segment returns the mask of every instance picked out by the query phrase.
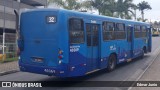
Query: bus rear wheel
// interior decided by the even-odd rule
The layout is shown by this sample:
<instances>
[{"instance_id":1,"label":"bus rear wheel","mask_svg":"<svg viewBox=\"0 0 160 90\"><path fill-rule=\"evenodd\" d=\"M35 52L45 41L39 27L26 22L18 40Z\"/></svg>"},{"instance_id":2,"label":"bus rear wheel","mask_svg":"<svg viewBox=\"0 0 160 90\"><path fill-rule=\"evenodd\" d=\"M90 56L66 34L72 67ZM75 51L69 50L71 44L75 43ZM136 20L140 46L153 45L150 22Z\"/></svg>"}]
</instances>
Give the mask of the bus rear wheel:
<instances>
[{"instance_id":1,"label":"bus rear wheel","mask_svg":"<svg viewBox=\"0 0 160 90\"><path fill-rule=\"evenodd\" d=\"M140 57L142 60L144 57L145 50L143 48L142 53L142 55Z\"/></svg>"},{"instance_id":2,"label":"bus rear wheel","mask_svg":"<svg viewBox=\"0 0 160 90\"><path fill-rule=\"evenodd\" d=\"M116 57L113 53L109 58L107 68L108 71L110 72L114 70L116 66Z\"/></svg>"}]
</instances>

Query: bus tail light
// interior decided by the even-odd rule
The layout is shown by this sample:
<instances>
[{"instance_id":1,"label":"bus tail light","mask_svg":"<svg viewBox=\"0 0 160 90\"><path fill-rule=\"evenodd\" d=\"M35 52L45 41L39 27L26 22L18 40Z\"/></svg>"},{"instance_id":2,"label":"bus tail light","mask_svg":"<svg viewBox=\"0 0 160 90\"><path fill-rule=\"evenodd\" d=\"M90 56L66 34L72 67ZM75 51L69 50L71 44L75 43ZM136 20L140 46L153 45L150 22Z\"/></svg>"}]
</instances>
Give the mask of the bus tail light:
<instances>
[{"instance_id":1,"label":"bus tail light","mask_svg":"<svg viewBox=\"0 0 160 90\"><path fill-rule=\"evenodd\" d=\"M63 51L59 48L58 54L59 64L61 64L63 60Z\"/></svg>"},{"instance_id":2,"label":"bus tail light","mask_svg":"<svg viewBox=\"0 0 160 90\"><path fill-rule=\"evenodd\" d=\"M86 66L86 64L79 64L82 66Z\"/></svg>"},{"instance_id":3,"label":"bus tail light","mask_svg":"<svg viewBox=\"0 0 160 90\"><path fill-rule=\"evenodd\" d=\"M63 59L63 55L59 55L58 57L59 59Z\"/></svg>"}]
</instances>

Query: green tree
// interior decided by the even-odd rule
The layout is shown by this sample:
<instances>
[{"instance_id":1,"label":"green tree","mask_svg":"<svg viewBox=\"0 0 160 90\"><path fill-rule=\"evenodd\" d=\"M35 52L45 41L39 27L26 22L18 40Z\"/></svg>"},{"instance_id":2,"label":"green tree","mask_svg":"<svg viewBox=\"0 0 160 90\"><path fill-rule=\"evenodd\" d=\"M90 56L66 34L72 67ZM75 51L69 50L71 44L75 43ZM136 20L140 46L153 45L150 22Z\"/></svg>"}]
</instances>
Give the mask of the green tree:
<instances>
[{"instance_id":1,"label":"green tree","mask_svg":"<svg viewBox=\"0 0 160 90\"><path fill-rule=\"evenodd\" d=\"M81 5L82 5L83 9L90 10L94 9L93 8L91 4L91 1L87 0L85 1L83 1Z\"/></svg>"},{"instance_id":2,"label":"green tree","mask_svg":"<svg viewBox=\"0 0 160 90\"><path fill-rule=\"evenodd\" d=\"M133 3L132 7L131 7L134 11L133 15L135 20L137 20L137 12L136 12L138 8L138 6L134 4Z\"/></svg>"},{"instance_id":3,"label":"green tree","mask_svg":"<svg viewBox=\"0 0 160 90\"><path fill-rule=\"evenodd\" d=\"M139 10L141 11L142 19L143 22L144 20L144 10L151 10L152 9L148 2L144 1L143 1L137 5Z\"/></svg>"},{"instance_id":4,"label":"green tree","mask_svg":"<svg viewBox=\"0 0 160 90\"><path fill-rule=\"evenodd\" d=\"M144 19L144 20L141 18L137 18L137 21L141 21L145 22L149 21L148 22L150 21L148 19Z\"/></svg>"},{"instance_id":5,"label":"green tree","mask_svg":"<svg viewBox=\"0 0 160 90\"><path fill-rule=\"evenodd\" d=\"M81 8L81 3L80 3L75 0L49 0L49 3L53 3L57 5L66 9L73 10L77 10Z\"/></svg>"},{"instance_id":6,"label":"green tree","mask_svg":"<svg viewBox=\"0 0 160 90\"><path fill-rule=\"evenodd\" d=\"M133 6L134 6L133 1L134 0L118 0L116 3L116 7L117 17L129 19L131 19L132 15L134 15L134 14L132 10Z\"/></svg>"},{"instance_id":7,"label":"green tree","mask_svg":"<svg viewBox=\"0 0 160 90\"><path fill-rule=\"evenodd\" d=\"M87 8L92 10L93 9L97 9L100 16L101 15L113 16L113 14L115 11L115 0L87 0L83 2L85 4L83 4L85 8Z\"/></svg>"},{"instance_id":8,"label":"green tree","mask_svg":"<svg viewBox=\"0 0 160 90\"><path fill-rule=\"evenodd\" d=\"M55 3L57 5L66 9L74 10L78 10L82 9L80 10L85 11L91 10L92 11L94 9L98 10L99 15L104 15L108 16L117 17L128 19L130 19L134 16L136 20L136 13L137 7L134 3L133 5L133 0L84 0L83 2L79 2L76 0L49 0L49 3Z\"/></svg>"},{"instance_id":9,"label":"green tree","mask_svg":"<svg viewBox=\"0 0 160 90\"><path fill-rule=\"evenodd\" d=\"M87 1L88 2L91 4L87 4L87 7L91 8L92 7L95 9L97 9L100 15L112 16L112 17L116 16L114 17L126 18L127 18L127 19L132 17L133 16L130 16L134 14L132 10L132 7L135 5L131 2L133 2L133 0L87 0L85 3L84 1L85 5Z\"/></svg>"},{"instance_id":10,"label":"green tree","mask_svg":"<svg viewBox=\"0 0 160 90\"><path fill-rule=\"evenodd\" d=\"M159 22L155 21L154 24L154 28L158 28L159 24Z\"/></svg>"},{"instance_id":11,"label":"green tree","mask_svg":"<svg viewBox=\"0 0 160 90\"><path fill-rule=\"evenodd\" d=\"M114 0L108 0L108 2L106 2L103 6L103 13L101 14L108 16L112 16L113 18L116 11L116 1Z\"/></svg>"},{"instance_id":12,"label":"green tree","mask_svg":"<svg viewBox=\"0 0 160 90\"><path fill-rule=\"evenodd\" d=\"M104 9L103 6L104 8L105 1L108 1L106 0L91 0L89 1L92 7L98 10L99 15L101 15Z\"/></svg>"}]
</instances>

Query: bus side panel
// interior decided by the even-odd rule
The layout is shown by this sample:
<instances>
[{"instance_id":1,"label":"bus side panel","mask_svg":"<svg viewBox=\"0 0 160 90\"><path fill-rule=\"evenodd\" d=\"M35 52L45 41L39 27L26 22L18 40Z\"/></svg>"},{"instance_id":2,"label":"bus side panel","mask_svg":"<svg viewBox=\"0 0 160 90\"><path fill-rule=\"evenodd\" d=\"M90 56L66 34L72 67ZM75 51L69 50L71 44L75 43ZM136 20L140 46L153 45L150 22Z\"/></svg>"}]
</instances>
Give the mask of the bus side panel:
<instances>
[{"instance_id":1,"label":"bus side panel","mask_svg":"<svg viewBox=\"0 0 160 90\"><path fill-rule=\"evenodd\" d=\"M150 40L150 36L151 34L147 34L148 36L147 37L139 37L139 38L136 38L134 34L134 48L133 48L134 50L133 50L133 58L135 58L141 56L143 54L143 49L147 48L146 49L149 49L150 48L150 45L149 44L151 40ZM149 39L148 39L149 36ZM135 33L134 33L135 34Z\"/></svg>"},{"instance_id":2,"label":"bus side panel","mask_svg":"<svg viewBox=\"0 0 160 90\"><path fill-rule=\"evenodd\" d=\"M67 21L68 25L67 30L68 28L67 32L68 30L68 39L69 37L68 42L69 48L68 46L69 50L68 48L69 52L68 50L69 56L69 63L68 68L69 70L68 73L69 71L68 75L69 77L74 76L81 76L85 75L86 71L86 54L87 56L86 48L87 48L85 44L84 43L76 44L70 44L69 27L69 19L75 17L77 17L78 18L76 14L73 14L71 13L67 15Z\"/></svg>"},{"instance_id":3,"label":"bus side panel","mask_svg":"<svg viewBox=\"0 0 160 90\"><path fill-rule=\"evenodd\" d=\"M134 45L133 54L133 58L139 57L141 55L143 42L142 41L140 38L135 38L134 41Z\"/></svg>"},{"instance_id":4,"label":"bus side panel","mask_svg":"<svg viewBox=\"0 0 160 90\"><path fill-rule=\"evenodd\" d=\"M106 68L108 63L108 59L111 53L118 53L117 49L118 49L116 41L103 41L101 45L101 58L100 67L101 69Z\"/></svg>"},{"instance_id":5,"label":"bus side panel","mask_svg":"<svg viewBox=\"0 0 160 90\"><path fill-rule=\"evenodd\" d=\"M118 64L123 62L126 61L129 57L130 59L130 51L127 46L128 45L127 40L118 40L117 43L118 47L117 45L118 48L117 49L118 54L117 57L117 62Z\"/></svg>"},{"instance_id":6,"label":"bus side panel","mask_svg":"<svg viewBox=\"0 0 160 90\"><path fill-rule=\"evenodd\" d=\"M107 66L108 60L110 55L112 54L116 54L117 56L117 64L121 63L125 61L129 58L131 57L129 57L130 55L130 50L127 49L129 48L125 47L128 45L126 41L127 40L117 40L113 41L109 41L102 43L102 50L100 51L102 51L101 55L102 53L101 58L102 56L101 62L101 66L100 64L101 68L106 68Z\"/></svg>"},{"instance_id":7,"label":"bus side panel","mask_svg":"<svg viewBox=\"0 0 160 90\"><path fill-rule=\"evenodd\" d=\"M69 68L70 72L69 70L69 76L80 76L85 75L86 71L86 55L85 57L86 53L86 48L85 50L86 46L82 44L80 45L70 45L69 59L70 61Z\"/></svg>"}]
</instances>

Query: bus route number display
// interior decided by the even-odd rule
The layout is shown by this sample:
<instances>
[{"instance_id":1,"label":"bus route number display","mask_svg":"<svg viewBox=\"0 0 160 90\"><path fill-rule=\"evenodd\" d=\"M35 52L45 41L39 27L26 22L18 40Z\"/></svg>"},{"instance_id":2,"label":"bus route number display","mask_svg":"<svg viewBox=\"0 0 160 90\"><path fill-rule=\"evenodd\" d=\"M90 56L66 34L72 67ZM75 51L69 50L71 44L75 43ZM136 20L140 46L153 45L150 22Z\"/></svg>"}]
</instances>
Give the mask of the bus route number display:
<instances>
[{"instance_id":1,"label":"bus route number display","mask_svg":"<svg viewBox=\"0 0 160 90\"><path fill-rule=\"evenodd\" d=\"M48 16L47 19L47 23L56 23L56 17L54 16Z\"/></svg>"}]
</instances>

